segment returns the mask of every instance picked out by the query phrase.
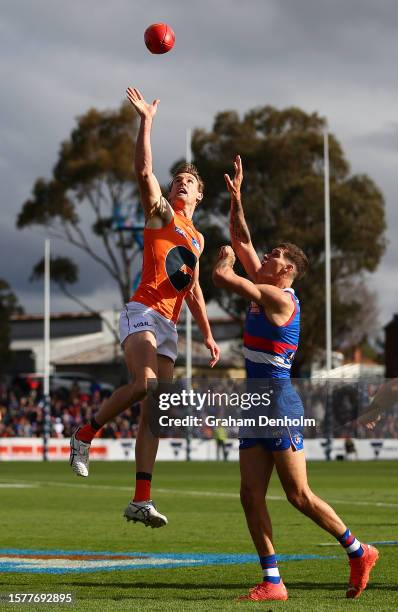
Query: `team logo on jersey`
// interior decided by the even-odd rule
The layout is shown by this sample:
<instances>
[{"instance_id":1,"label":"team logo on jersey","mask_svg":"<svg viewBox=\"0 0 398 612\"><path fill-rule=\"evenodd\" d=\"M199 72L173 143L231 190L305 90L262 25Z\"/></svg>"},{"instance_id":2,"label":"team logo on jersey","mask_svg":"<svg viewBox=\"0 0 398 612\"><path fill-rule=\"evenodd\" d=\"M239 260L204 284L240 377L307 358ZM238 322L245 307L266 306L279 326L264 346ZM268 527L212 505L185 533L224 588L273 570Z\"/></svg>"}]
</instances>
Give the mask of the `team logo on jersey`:
<instances>
[{"instance_id":1,"label":"team logo on jersey","mask_svg":"<svg viewBox=\"0 0 398 612\"><path fill-rule=\"evenodd\" d=\"M185 238L187 238L186 233L185 234L184 230L177 226L175 226L174 230Z\"/></svg>"},{"instance_id":2,"label":"team logo on jersey","mask_svg":"<svg viewBox=\"0 0 398 612\"><path fill-rule=\"evenodd\" d=\"M198 241L193 237L192 239L192 243L195 248L199 251L200 251L200 245Z\"/></svg>"},{"instance_id":3,"label":"team logo on jersey","mask_svg":"<svg viewBox=\"0 0 398 612\"><path fill-rule=\"evenodd\" d=\"M260 308L258 304L252 301L250 305L250 313L253 314L258 314L261 312Z\"/></svg>"},{"instance_id":4,"label":"team logo on jersey","mask_svg":"<svg viewBox=\"0 0 398 612\"><path fill-rule=\"evenodd\" d=\"M197 261L195 254L190 250L183 246L175 246L167 253L165 264L167 275L173 287L178 291L184 290L191 283L194 271Z\"/></svg>"}]
</instances>

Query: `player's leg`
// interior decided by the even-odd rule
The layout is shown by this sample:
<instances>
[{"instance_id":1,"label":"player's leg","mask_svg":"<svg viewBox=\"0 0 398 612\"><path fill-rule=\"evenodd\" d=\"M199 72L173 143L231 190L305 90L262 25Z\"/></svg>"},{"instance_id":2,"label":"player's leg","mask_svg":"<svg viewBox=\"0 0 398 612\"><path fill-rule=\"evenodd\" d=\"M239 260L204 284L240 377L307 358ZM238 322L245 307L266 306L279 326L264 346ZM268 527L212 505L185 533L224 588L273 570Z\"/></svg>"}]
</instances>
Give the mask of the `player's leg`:
<instances>
[{"instance_id":1,"label":"player's leg","mask_svg":"<svg viewBox=\"0 0 398 612\"><path fill-rule=\"evenodd\" d=\"M274 464L272 453L264 448L262 444L257 444L247 448L240 449L239 456L241 481L240 488L240 497L242 506L244 510L247 523L252 539L259 556L274 554L274 550L272 542L272 526L265 499L270 478L273 470Z\"/></svg>"},{"instance_id":2,"label":"player's leg","mask_svg":"<svg viewBox=\"0 0 398 612\"><path fill-rule=\"evenodd\" d=\"M156 384L157 378L157 352L156 339L154 333L147 331L142 331L128 336L124 342L124 356L127 367L132 378L132 382L119 388L108 398L103 403L100 409L90 422L77 430L72 436L70 444L71 448L70 463L74 472L80 476L88 476L89 451L91 443L96 434L106 422L146 396L149 383Z\"/></svg>"},{"instance_id":3,"label":"player's leg","mask_svg":"<svg viewBox=\"0 0 398 612\"><path fill-rule=\"evenodd\" d=\"M308 484L305 455L303 450L293 451L292 446L285 450L276 451L273 453L275 465L282 485L288 499L295 507L336 538L345 549L349 557L351 571L347 597L354 598L359 596L366 586L370 572L378 557L378 550L366 544L361 544L353 535L331 506L313 493Z\"/></svg>"},{"instance_id":4,"label":"player's leg","mask_svg":"<svg viewBox=\"0 0 398 612\"><path fill-rule=\"evenodd\" d=\"M150 401L146 399L141 402L141 408L140 419L135 448L136 468L137 472L144 473L152 475L158 447L159 439L154 436L150 428ZM158 380L162 382L169 382L173 380L174 363L170 358L158 354L157 359ZM150 497L142 498L136 491L136 496L132 499L136 500L141 497L141 501L144 499L150 499Z\"/></svg>"},{"instance_id":5,"label":"player's leg","mask_svg":"<svg viewBox=\"0 0 398 612\"><path fill-rule=\"evenodd\" d=\"M255 440L245 439L241 442L240 457L241 487L240 493L241 501L245 514L247 523L252 539L257 551L263 574L263 582L250 590L249 594L238 598L255 601L266 600L285 600L289 597L280 577L272 539L272 526L266 503L266 495L274 464L272 452L266 449L262 443L251 445Z\"/></svg>"},{"instance_id":6,"label":"player's leg","mask_svg":"<svg viewBox=\"0 0 398 612\"><path fill-rule=\"evenodd\" d=\"M307 477L306 462L304 450L294 451L291 446L287 450L274 451L273 456L278 475L287 497L290 503L309 517L320 526L334 536L337 537L345 531L346 527L333 508L312 492L309 486Z\"/></svg>"},{"instance_id":7,"label":"player's leg","mask_svg":"<svg viewBox=\"0 0 398 612\"><path fill-rule=\"evenodd\" d=\"M135 448L136 468L136 484L134 494L123 515L129 520L143 522L146 526L159 527L166 525L168 521L166 517L158 512L151 498L151 486L152 476L159 442L159 438L152 433L150 426L150 417L151 401L147 398L141 402L140 419ZM174 361L168 357L161 355L157 355L157 368L158 380L161 382L168 382L173 379Z\"/></svg>"},{"instance_id":8,"label":"player's leg","mask_svg":"<svg viewBox=\"0 0 398 612\"><path fill-rule=\"evenodd\" d=\"M148 392L148 385L156 385L157 379L157 347L155 335L152 332L146 331L129 335L126 339L123 346L124 352L124 358L132 380L129 384L125 385L114 392L111 397L105 400L97 414L95 415L95 419L101 427L110 420L135 403L144 399Z\"/></svg>"}]
</instances>

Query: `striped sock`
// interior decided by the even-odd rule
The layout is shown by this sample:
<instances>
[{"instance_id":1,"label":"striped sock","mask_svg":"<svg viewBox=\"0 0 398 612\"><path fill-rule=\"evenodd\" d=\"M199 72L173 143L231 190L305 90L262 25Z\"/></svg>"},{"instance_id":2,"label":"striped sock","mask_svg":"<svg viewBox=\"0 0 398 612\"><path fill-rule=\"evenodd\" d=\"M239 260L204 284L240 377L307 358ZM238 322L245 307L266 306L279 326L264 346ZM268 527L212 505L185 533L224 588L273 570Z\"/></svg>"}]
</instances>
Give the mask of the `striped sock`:
<instances>
[{"instance_id":1,"label":"striped sock","mask_svg":"<svg viewBox=\"0 0 398 612\"><path fill-rule=\"evenodd\" d=\"M350 531L348 527L342 536L336 538L339 542L345 549L347 553L350 558L361 557L364 552L363 548L360 543Z\"/></svg>"},{"instance_id":2,"label":"striped sock","mask_svg":"<svg viewBox=\"0 0 398 612\"><path fill-rule=\"evenodd\" d=\"M277 563L277 558L275 554L272 555L262 556L259 557L261 566L263 571L263 581L272 583L276 584L280 583L281 579L278 568Z\"/></svg>"}]
</instances>

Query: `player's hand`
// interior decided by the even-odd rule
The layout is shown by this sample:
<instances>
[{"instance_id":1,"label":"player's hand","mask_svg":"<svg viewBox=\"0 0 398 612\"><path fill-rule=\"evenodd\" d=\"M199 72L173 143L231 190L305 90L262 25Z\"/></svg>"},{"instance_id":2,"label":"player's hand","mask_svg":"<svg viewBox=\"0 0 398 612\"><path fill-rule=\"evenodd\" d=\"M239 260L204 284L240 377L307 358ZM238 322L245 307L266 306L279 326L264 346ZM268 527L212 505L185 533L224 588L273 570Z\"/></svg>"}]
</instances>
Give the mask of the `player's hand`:
<instances>
[{"instance_id":1,"label":"player's hand","mask_svg":"<svg viewBox=\"0 0 398 612\"><path fill-rule=\"evenodd\" d=\"M220 358L220 350L213 337L211 336L209 337L204 339L204 343L206 347L210 350L211 356L211 358L209 362L210 367L213 368Z\"/></svg>"},{"instance_id":2,"label":"player's hand","mask_svg":"<svg viewBox=\"0 0 398 612\"><path fill-rule=\"evenodd\" d=\"M225 260L232 268L235 263L236 259L235 254L231 246L227 245L220 247L220 249L218 259L219 262L223 260Z\"/></svg>"},{"instance_id":3,"label":"player's hand","mask_svg":"<svg viewBox=\"0 0 398 612\"><path fill-rule=\"evenodd\" d=\"M238 154L235 158L234 163L235 175L233 180L231 180L230 176L227 174L224 175L228 191L237 199L240 199L240 190L243 179L243 173L241 157Z\"/></svg>"},{"instance_id":4,"label":"player's hand","mask_svg":"<svg viewBox=\"0 0 398 612\"><path fill-rule=\"evenodd\" d=\"M377 415L373 417L366 416L366 415L367 414L363 415L357 419L357 423L370 431L374 430L377 424L381 419L381 415Z\"/></svg>"},{"instance_id":5,"label":"player's hand","mask_svg":"<svg viewBox=\"0 0 398 612\"><path fill-rule=\"evenodd\" d=\"M127 98L135 108L139 115L144 118L153 118L156 113L158 104L160 101L159 99L155 99L152 104L148 104L143 97L140 91L134 88L128 87L126 91Z\"/></svg>"}]
</instances>

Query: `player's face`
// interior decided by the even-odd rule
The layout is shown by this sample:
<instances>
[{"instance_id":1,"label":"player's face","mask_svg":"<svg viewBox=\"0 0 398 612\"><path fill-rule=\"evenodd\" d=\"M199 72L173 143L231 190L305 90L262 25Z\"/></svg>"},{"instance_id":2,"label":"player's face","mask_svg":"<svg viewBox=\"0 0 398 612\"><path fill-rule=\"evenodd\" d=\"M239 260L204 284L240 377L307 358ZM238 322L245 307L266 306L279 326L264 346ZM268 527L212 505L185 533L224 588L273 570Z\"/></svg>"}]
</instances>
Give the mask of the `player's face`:
<instances>
[{"instance_id":1,"label":"player's face","mask_svg":"<svg viewBox=\"0 0 398 612\"><path fill-rule=\"evenodd\" d=\"M269 253L265 253L261 261L261 268L258 273L258 282L269 282L272 280L277 280L286 274L291 270L291 263L284 255L284 249L280 247L276 247Z\"/></svg>"},{"instance_id":2,"label":"player's face","mask_svg":"<svg viewBox=\"0 0 398 612\"><path fill-rule=\"evenodd\" d=\"M169 197L172 205L174 209L184 208L185 205L196 205L202 196L201 192L199 190L199 184L196 178L191 173L180 173L174 177Z\"/></svg>"}]
</instances>

